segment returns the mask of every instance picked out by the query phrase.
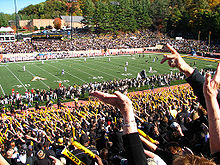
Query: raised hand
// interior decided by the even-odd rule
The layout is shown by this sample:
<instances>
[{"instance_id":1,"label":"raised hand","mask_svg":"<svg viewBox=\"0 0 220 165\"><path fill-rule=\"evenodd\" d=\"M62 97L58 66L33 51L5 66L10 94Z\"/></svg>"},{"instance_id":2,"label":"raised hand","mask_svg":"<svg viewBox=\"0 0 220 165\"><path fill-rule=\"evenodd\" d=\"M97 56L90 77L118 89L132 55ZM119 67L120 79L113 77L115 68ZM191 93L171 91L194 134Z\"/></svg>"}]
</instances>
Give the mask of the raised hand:
<instances>
[{"instance_id":1,"label":"raised hand","mask_svg":"<svg viewBox=\"0 0 220 165\"><path fill-rule=\"evenodd\" d=\"M97 97L97 98L105 103L110 104L120 109L120 110L125 121L126 122L132 121L135 120L134 114L132 106L132 103L130 99L129 98L118 91L117 91L113 94L104 93L102 92L96 91L91 93L92 96Z\"/></svg>"},{"instance_id":2,"label":"raised hand","mask_svg":"<svg viewBox=\"0 0 220 165\"><path fill-rule=\"evenodd\" d=\"M187 64L180 55L171 45L167 44L168 49L170 50L172 54L166 55L164 55L164 57L161 61L160 63L162 64L166 61L168 61L168 65L171 67L176 67L188 77L193 73L194 69Z\"/></svg>"},{"instance_id":3,"label":"raised hand","mask_svg":"<svg viewBox=\"0 0 220 165\"><path fill-rule=\"evenodd\" d=\"M206 103L208 115L209 130L210 138L210 149L212 154L217 153L215 152L220 152L220 110L218 100L217 101L218 90L220 82L220 65L219 63L215 74L213 78L214 79L211 79L211 75L208 72L206 75L205 82L203 86L203 91Z\"/></svg>"},{"instance_id":4,"label":"raised hand","mask_svg":"<svg viewBox=\"0 0 220 165\"><path fill-rule=\"evenodd\" d=\"M218 93L218 90L220 82L220 64L218 64L216 72L212 80L211 78L211 74L209 73L206 74L205 82L203 88L204 96L206 97L210 97L212 96L216 98Z\"/></svg>"}]
</instances>

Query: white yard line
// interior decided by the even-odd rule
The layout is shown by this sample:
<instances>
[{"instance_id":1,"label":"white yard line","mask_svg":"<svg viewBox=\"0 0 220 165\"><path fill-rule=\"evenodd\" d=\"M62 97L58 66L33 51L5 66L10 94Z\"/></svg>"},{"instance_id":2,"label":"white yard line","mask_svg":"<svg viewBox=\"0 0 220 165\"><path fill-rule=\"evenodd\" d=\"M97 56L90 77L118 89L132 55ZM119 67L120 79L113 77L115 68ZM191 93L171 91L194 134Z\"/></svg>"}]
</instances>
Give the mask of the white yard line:
<instances>
[{"instance_id":1,"label":"white yard line","mask_svg":"<svg viewBox=\"0 0 220 165\"><path fill-rule=\"evenodd\" d=\"M129 63L127 67L132 68L139 69L141 68L136 67L131 64L129 66ZM118 66L119 64L120 66L120 64L116 62L111 62L114 64ZM123 66L122 65L122 67L123 67Z\"/></svg>"},{"instance_id":2,"label":"white yard line","mask_svg":"<svg viewBox=\"0 0 220 165\"><path fill-rule=\"evenodd\" d=\"M50 87L45 83L41 80L38 80L48 88L50 89ZM29 72L34 78L35 75L33 73L26 69L26 72ZM18 64L16 64L20 66L19 67L21 66Z\"/></svg>"},{"instance_id":3,"label":"white yard line","mask_svg":"<svg viewBox=\"0 0 220 165\"><path fill-rule=\"evenodd\" d=\"M0 87L2 91L3 95L5 95L4 89L2 87L0 83Z\"/></svg>"},{"instance_id":4,"label":"white yard line","mask_svg":"<svg viewBox=\"0 0 220 165\"><path fill-rule=\"evenodd\" d=\"M131 65L126 66L128 67L129 71L127 72L130 72L137 73L131 69L129 69L131 66ZM100 61L94 61L98 63L105 64L106 66L106 64L110 65L110 64L106 62L107 63L98 62ZM115 69L106 68L109 70L115 71ZM124 71L124 66L119 66L123 69L121 70ZM117 64L118 67L118 64L111 61L110 63L115 64Z\"/></svg>"},{"instance_id":5,"label":"white yard line","mask_svg":"<svg viewBox=\"0 0 220 165\"><path fill-rule=\"evenodd\" d=\"M76 78L81 81L85 83L86 83L88 82L76 76L71 74L71 73L65 71L65 73L69 74L71 76ZM46 65L52 66L52 67L57 69L60 70L60 69L52 65L47 63Z\"/></svg>"},{"instance_id":6,"label":"white yard line","mask_svg":"<svg viewBox=\"0 0 220 165\"><path fill-rule=\"evenodd\" d=\"M41 80L38 80L48 88L50 89L50 87L45 83ZM27 70L25 71L29 72L34 78L35 75L31 72Z\"/></svg>"},{"instance_id":7,"label":"white yard line","mask_svg":"<svg viewBox=\"0 0 220 165\"><path fill-rule=\"evenodd\" d=\"M113 74L109 74L105 72L99 71L101 70L94 69L85 65L81 64L79 64L84 66L82 67L86 67L92 70L94 70L101 73L105 74L111 77L121 79L120 77L112 75Z\"/></svg>"},{"instance_id":8,"label":"white yard line","mask_svg":"<svg viewBox=\"0 0 220 165\"><path fill-rule=\"evenodd\" d=\"M60 78L56 76L44 69L36 65L34 65L34 66L39 68L44 71L48 73L52 76L61 81L63 80L61 79ZM63 83L67 84L69 86L71 85L65 82Z\"/></svg>"},{"instance_id":9,"label":"white yard line","mask_svg":"<svg viewBox=\"0 0 220 165\"><path fill-rule=\"evenodd\" d=\"M68 66L69 68L73 68L80 71L80 72L84 73L93 77L94 76L96 75L93 75L84 71L81 70L77 68ZM68 62L71 64L72 64L72 62ZM63 65L62 63L61 65Z\"/></svg>"},{"instance_id":10,"label":"white yard line","mask_svg":"<svg viewBox=\"0 0 220 165\"><path fill-rule=\"evenodd\" d=\"M18 80L18 78L8 67L7 65L6 67L10 72L20 83L25 89L26 91L27 89L24 85L20 80L19 78Z\"/></svg>"}]
</instances>

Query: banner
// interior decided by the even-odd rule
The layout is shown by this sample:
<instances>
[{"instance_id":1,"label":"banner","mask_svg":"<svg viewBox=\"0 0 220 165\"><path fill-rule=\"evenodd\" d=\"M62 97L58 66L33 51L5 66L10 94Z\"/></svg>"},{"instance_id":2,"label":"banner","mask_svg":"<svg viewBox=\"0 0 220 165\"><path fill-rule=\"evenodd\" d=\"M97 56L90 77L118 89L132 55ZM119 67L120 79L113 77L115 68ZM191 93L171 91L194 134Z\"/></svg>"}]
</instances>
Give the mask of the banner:
<instances>
[{"instance_id":1,"label":"banner","mask_svg":"<svg viewBox=\"0 0 220 165\"><path fill-rule=\"evenodd\" d=\"M60 153L66 156L70 159L75 163L78 165L87 165L85 163L80 160L67 149L66 148Z\"/></svg>"},{"instance_id":2,"label":"banner","mask_svg":"<svg viewBox=\"0 0 220 165\"><path fill-rule=\"evenodd\" d=\"M91 151L79 143L75 141L71 143L73 144L71 145L73 145L79 149L80 150L87 154L93 158L95 158L95 154Z\"/></svg>"}]
</instances>

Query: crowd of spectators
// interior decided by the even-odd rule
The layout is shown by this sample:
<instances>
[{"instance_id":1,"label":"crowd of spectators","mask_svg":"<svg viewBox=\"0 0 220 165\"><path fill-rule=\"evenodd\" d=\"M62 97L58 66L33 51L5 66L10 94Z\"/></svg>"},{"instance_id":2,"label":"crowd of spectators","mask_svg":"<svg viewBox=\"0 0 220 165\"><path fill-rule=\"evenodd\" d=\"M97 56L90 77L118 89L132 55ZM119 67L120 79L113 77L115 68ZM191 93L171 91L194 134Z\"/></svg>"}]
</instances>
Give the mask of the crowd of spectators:
<instances>
[{"instance_id":1,"label":"crowd of spectators","mask_svg":"<svg viewBox=\"0 0 220 165\"><path fill-rule=\"evenodd\" d=\"M11 104L10 112L3 106L0 112L0 164L15 164L44 165L57 164L61 165L84 164L115 165L122 164L127 165L157 164L162 165L169 164L184 164L185 159L194 164L198 161L205 164L212 164L219 163L220 144L219 103L220 97L217 90L219 85L220 69L219 65L217 72L212 71L214 77L211 81L211 75L207 74L205 81L205 71L191 68L169 44L163 51L171 50L172 54L165 55L161 63L167 61L171 67L177 67L182 73L153 76L140 79L130 79L90 83L81 86L73 85L69 87L62 86L56 89L46 90L33 89L21 95L18 91L0 98L1 104ZM133 34L125 34L117 38L113 36L101 36L87 35L76 38L72 41L64 41L56 40L3 44L1 45L6 53L18 53L64 51L112 48L127 48L150 47L159 44L172 43L177 50L186 53L199 47L205 51L209 47L203 42L182 40L175 41L163 36L158 40L151 31L144 31ZM90 100L85 104L81 104L75 99L75 105L67 107L61 105L60 98L65 99L69 97L73 99L86 93L91 93ZM170 85L171 81L185 78L190 85L182 85L165 89L153 90L154 86ZM153 89L139 94L133 93L127 94L127 89L133 87L140 87L149 84ZM75 144L76 141L94 153L89 154ZM39 106L40 101L47 101L47 105L42 110ZM51 101L57 99L58 108L53 108ZM214 158L212 162L202 157L192 155L204 155L208 158ZM29 108L33 101L37 101L34 108ZM66 149L71 153L66 155ZM103 102L98 101L96 97Z\"/></svg>"},{"instance_id":2,"label":"crowd of spectators","mask_svg":"<svg viewBox=\"0 0 220 165\"><path fill-rule=\"evenodd\" d=\"M173 54L164 56L162 63L168 60L168 64L173 67L177 67L184 74L187 81L190 85L182 85L165 89L151 90L137 94L132 92L126 96L119 92L112 94L108 94L109 90L118 90L117 81L110 84L117 88L100 89L99 85L92 87L90 92L93 97L85 104L81 104L76 101L75 106L67 107L61 106L57 109L53 107L47 107L44 109L29 109L17 112L13 111L9 112L1 111L0 121L1 129L0 133L1 153L0 159L1 163L5 161L11 164L35 164L39 165L56 164L94 164L95 162L100 165L105 164L114 164L112 165L125 164L139 165L146 164L157 164L161 165L170 164L184 164L187 162L190 164L212 164L219 163L219 145L220 141L219 130L219 108L218 104L219 98L218 91L220 71L220 65L212 80L210 74L207 75L205 80L203 71L199 71L190 67L173 48L168 45ZM208 157L214 157L213 161L207 159L203 157L195 156L193 154ZM76 141L88 149L85 150L76 145ZM104 92L97 91L91 92L95 90L103 90ZM98 101L95 97L99 99L104 102ZM92 155L88 150L93 151ZM16 94L18 100L20 96Z\"/></svg>"},{"instance_id":3,"label":"crowd of spectators","mask_svg":"<svg viewBox=\"0 0 220 165\"><path fill-rule=\"evenodd\" d=\"M97 160L91 158L86 154L78 150L72 145L72 141L76 140L97 154L103 160L103 164L119 164L128 161L125 152L122 140L122 136L123 118L117 108L102 103L92 98L86 105L76 104L76 107L63 107L59 109L50 108L46 109L30 110L26 110L19 113L5 113L1 110L1 153L10 164L49 164L54 160L49 157L51 155L61 160L67 164L75 164L68 158L60 153L65 147L82 161L88 165ZM207 157L210 157L207 111L201 107L191 88L188 85L184 86L180 86L166 90L150 91L140 94L142 95L133 94L127 95L132 101L136 117L137 127L143 131L152 138L151 140L158 149L148 147L147 149L158 154L161 159L157 157L150 161L155 161L159 164L171 164L173 158L179 155L189 154L202 154ZM141 140L146 141L146 139Z\"/></svg>"},{"instance_id":4,"label":"crowd of spectators","mask_svg":"<svg viewBox=\"0 0 220 165\"><path fill-rule=\"evenodd\" d=\"M178 40L172 39L165 35L156 33L149 30L145 30L134 33L119 34L118 36L110 35L110 34L103 36L87 33L77 33L73 34L73 41L65 40L44 40L19 42L7 43L1 43L0 45L3 49L2 53L5 54L24 53L28 53L39 52L37 53L46 52L72 51L87 50L99 50L107 48L107 49L142 48L149 47L153 47L157 45L164 45L167 43L171 43L179 52L184 53L190 53L195 50L202 52L220 52L218 47L212 43L209 47L207 41L189 40L184 39L182 40ZM162 51L168 51L165 46Z\"/></svg>"},{"instance_id":5,"label":"crowd of spectators","mask_svg":"<svg viewBox=\"0 0 220 165\"><path fill-rule=\"evenodd\" d=\"M137 88L137 89L141 87L145 86L152 89L155 87L170 86L170 83L177 80L182 80L184 77L184 75L180 73L171 73L170 74L158 75L147 76L144 78L137 78L127 79L115 80L100 82L92 82L85 84L81 85L77 85L73 84L73 85L68 87L60 86L59 88L47 90L43 89L42 90L36 89L27 90L25 93L19 93L19 91L13 91L11 94L1 95L0 100L0 104L3 109L7 105L12 106L12 112L14 108L25 110L33 105L38 101L37 105L46 101L48 106L53 104L49 104L51 101L54 102L59 98L63 100L69 99L84 98L84 96L92 91L98 90L103 92L112 93L117 90L123 92L123 93L128 91L128 89ZM201 73L203 74L206 72L202 70Z\"/></svg>"}]
</instances>

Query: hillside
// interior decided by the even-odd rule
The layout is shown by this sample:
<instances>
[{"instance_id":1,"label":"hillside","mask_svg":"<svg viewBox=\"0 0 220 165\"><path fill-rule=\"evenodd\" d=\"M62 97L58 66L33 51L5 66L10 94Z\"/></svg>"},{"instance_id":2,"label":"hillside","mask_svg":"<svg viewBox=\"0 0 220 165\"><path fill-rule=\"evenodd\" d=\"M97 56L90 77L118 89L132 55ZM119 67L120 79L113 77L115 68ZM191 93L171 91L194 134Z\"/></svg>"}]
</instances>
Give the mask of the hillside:
<instances>
[{"instance_id":1,"label":"hillside","mask_svg":"<svg viewBox=\"0 0 220 165\"><path fill-rule=\"evenodd\" d=\"M79 8L79 2L73 2L71 8L71 3L67 3L69 2L66 0L45 0L47 1L34 5L30 5L26 7L18 12L20 19L24 20L25 19L34 19L32 18L39 19L53 19L62 15L70 15L70 12L72 9L73 15L81 15L81 11Z\"/></svg>"}]
</instances>

